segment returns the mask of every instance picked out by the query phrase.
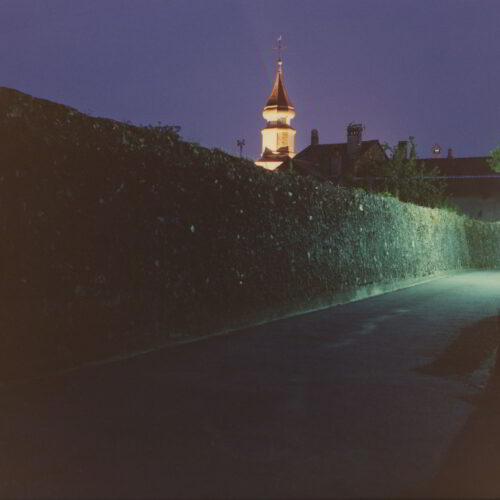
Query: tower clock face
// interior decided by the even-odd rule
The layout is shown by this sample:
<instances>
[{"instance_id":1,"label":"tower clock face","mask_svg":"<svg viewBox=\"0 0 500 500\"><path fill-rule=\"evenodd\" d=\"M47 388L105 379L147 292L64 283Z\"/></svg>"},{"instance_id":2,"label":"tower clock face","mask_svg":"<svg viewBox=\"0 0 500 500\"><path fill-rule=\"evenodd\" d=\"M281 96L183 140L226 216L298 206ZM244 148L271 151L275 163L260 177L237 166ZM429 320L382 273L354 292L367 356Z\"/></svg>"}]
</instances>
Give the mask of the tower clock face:
<instances>
[{"instance_id":1,"label":"tower clock face","mask_svg":"<svg viewBox=\"0 0 500 500\"><path fill-rule=\"evenodd\" d=\"M432 154L437 155L439 155L441 152L441 148L439 144L434 144L431 149Z\"/></svg>"}]
</instances>

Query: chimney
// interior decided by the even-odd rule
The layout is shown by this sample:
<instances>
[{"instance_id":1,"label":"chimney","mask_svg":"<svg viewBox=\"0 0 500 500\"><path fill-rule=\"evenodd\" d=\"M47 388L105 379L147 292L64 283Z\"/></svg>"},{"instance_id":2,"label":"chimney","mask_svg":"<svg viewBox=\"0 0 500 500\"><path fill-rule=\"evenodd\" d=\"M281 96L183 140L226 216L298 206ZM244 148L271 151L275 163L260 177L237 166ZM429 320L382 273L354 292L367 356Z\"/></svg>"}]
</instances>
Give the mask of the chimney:
<instances>
[{"instance_id":1,"label":"chimney","mask_svg":"<svg viewBox=\"0 0 500 500\"><path fill-rule=\"evenodd\" d=\"M314 146L318 145L319 143L319 133L317 129L312 129L311 134L311 145Z\"/></svg>"},{"instance_id":2,"label":"chimney","mask_svg":"<svg viewBox=\"0 0 500 500\"><path fill-rule=\"evenodd\" d=\"M403 155L403 158L406 159L408 158L408 141L404 140L398 142L398 146L397 147L398 151L402 151Z\"/></svg>"},{"instance_id":3,"label":"chimney","mask_svg":"<svg viewBox=\"0 0 500 500\"><path fill-rule=\"evenodd\" d=\"M347 150L349 157L353 158L358 154L360 149L362 138L362 134L363 128L362 124L358 124L350 123L347 128Z\"/></svg>"},{"instance_id":4,"label":"chimney","mask_svg":"<svg viewBox=\"0 0 500 500\"><path fill-rule=\"evenodd\" d=\"M453 150L454 149L450 148L448 150L447 158L448 158L452 159L453 157Z\"/></svg>"}]
</instances>

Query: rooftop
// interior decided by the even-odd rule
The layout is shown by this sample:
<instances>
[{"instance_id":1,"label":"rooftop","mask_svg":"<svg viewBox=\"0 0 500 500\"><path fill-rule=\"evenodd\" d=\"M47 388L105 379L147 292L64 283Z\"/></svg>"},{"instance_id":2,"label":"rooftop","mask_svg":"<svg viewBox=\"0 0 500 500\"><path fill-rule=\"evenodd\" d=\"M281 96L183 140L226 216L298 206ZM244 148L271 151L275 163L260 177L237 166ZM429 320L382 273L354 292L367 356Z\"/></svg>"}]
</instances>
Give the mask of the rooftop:
<instances>
[{"instance_id":1,"label":"rooftop","mask_svg":"<svg viewBox=\"0 0 500 500\"><path fill-rule=\"evenodd\" d=\"M291 102L289 98L284 84L284 80L282 68L279 63L282 61L278 61L278 68L275 83L271 94L267 102L266 107L272 107L276 106L279 108L293 108L293 104Z\"/></svg>"}]
</instances>

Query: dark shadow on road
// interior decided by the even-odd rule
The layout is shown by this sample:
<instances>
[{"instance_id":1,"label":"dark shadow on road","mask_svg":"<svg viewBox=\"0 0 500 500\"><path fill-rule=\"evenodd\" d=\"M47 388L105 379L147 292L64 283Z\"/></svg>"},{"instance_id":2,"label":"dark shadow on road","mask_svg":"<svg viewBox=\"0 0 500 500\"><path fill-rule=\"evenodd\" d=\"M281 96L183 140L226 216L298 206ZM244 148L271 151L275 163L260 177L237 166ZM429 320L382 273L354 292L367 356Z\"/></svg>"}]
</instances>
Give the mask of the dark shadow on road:
<instances>
[{"instance_id":1,"label":"dark shadow on road","mask_svg":"<svg viewBox=\"0 0 500 500\"><path fill-rule=\"evenodd\" d=\"M471 373L477 369L484 363L497 347L499 343L499 333L497 327L497 316L492 316L467 327L463 328L457 338L432 362L416 369L418 372L438 376L466 375Z\"/></svg>"},{"instance_id":2,"label":"dark shadow on road","mask_svg":"<svg viewBox=\"0 0 500 500\"><path fill-rule=\"evenodd\" d=\"M463 430L453 443L441 468L431 483L421 496L428 498L500 498L500 351L497 350L495 367L486 389L479 399L477 408L466 424ZM500 310L499 315L484 320L466 329L460 336L445 352L441 358L427 367L428 373L443 374L463 374L465 369L470 370L484 359L490 350L497 347L500 336Z\"/></svg>"}]
</instances>

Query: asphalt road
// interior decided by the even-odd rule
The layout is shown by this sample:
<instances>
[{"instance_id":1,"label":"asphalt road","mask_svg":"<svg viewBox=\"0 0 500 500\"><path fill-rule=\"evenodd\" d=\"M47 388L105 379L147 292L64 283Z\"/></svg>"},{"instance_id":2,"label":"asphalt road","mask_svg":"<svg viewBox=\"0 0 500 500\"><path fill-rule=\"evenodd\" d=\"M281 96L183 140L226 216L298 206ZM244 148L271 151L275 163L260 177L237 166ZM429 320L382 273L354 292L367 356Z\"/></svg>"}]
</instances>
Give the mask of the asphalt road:
<instances>
[{"instance_id":1,"label":"asphalt road","mask_svg":"<svg viewBox=\"0 0 500 500\"><path fill-rule=\"evenodd\" d=\"M477 398L486 383L494 354L491 344L466 374L442 376L422 369L438 358L468 328L496 315L500 306L500 271L461 274L349 304L197 342L171 347L127 360L82 369L47 380L0 388L0 497L115 498L180 497L227 498L397 497L414 495L435 476L475 408Z\"/></svg>"}]
</instances>

